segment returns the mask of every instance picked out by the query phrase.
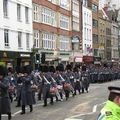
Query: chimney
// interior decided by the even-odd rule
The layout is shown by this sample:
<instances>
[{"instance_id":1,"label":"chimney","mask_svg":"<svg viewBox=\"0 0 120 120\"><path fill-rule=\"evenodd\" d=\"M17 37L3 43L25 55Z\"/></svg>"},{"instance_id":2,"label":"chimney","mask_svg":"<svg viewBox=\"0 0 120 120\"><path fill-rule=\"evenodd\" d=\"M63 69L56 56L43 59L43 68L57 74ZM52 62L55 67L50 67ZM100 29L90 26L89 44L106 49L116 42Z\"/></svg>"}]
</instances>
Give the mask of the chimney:
<instances>
[{"instance_id":1,"label":"chimney","mask_svg":"<svg viewBox=\"0 0 120 120\"><path fill-rule=\"evenodd\" d=\"M108 10L108 4L104 4L104 9L105 11Z\"/></svg>"}]
</instances>

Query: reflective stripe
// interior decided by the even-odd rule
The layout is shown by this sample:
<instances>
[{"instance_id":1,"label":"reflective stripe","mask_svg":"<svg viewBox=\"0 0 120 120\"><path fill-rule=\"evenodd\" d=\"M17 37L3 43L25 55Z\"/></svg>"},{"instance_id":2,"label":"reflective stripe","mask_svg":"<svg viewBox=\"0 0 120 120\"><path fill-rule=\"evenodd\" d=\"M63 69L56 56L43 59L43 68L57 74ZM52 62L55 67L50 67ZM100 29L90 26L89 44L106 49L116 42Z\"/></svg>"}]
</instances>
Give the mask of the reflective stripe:
<instances>
[{"instance_id":1,"label":"reflective stripe","mask_svg":"<svg viewBox=\"0 0 120 120\"><path fill-rule=\"evenodd\" d=\"M105 116L105 114L101 114L98 119L99 120L103 120L103 119Z\"/></svg>"}]
</instances>

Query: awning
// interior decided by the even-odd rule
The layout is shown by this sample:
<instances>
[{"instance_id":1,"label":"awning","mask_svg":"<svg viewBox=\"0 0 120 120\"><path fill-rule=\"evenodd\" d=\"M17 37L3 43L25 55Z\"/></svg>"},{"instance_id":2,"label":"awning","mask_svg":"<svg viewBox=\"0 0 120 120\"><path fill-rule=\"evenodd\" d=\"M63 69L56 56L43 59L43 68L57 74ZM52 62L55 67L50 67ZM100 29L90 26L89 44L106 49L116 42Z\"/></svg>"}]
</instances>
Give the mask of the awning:
<instances>
[{"instance_id":1,"label":"awning","mask_svg":"<svg viewBox=\"0 0 120 120\"><path fill-rule=\"evenodd\" d=\"M52 59L47 59L44 61L52 61Z\"/></svg>"},{"instance_id":2,"label":"awning","mask_svg":"<svg viewBox=\"0 0 120 120\"><path fill-rule=\"evenodd\" d=\"M82 62L82 58L75 58L75 62Z\"/></svg>"}]
</instances>

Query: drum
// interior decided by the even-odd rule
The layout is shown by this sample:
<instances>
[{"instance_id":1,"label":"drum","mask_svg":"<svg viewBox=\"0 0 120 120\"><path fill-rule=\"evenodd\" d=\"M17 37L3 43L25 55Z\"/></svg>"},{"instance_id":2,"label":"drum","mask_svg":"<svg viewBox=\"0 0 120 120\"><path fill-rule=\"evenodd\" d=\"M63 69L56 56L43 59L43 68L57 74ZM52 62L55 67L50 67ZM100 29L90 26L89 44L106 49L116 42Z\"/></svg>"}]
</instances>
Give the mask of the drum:
<instances>
[{"instance_id":1,"label":"drum","mask_svg":"<svg viewBox=\"0 0 120 120\"><path fill-rule=\"evenodd\" d=\"M34 85L32 85L31 88L33 92L38 92L38 86Z\"/></svg>"},{"instance_id":2,"label":"drum","mask_svg":"<svg viewBox=\"0 0 120 120\"><path fill-rule=\"evenodd\" d=\"M8 91L9 92L13 92L14 90L14 86L9 86Z\"/></svg>"},{"instance_id":3,"label":"drum","mask_svg":"<svg viewBox=\"0 0 120 120\"><path fill-rule=\"evenodd\" d=\"M64 90L69 91L70 91L71 85L67 83L65 83L64 86Z\"/></svg>"},{"instance_id":4,"label":"drum","mask_svg":"<svg viewBox=\"0 0 120 120\"><path fill-rule=\"evenodd\" d=\"M51 87L50 90L50 95L51 95L55 96L56 94L56 88L55 87Z\"/></svg>"},{"instance_id":5,"label":"drum","mask_svg":"<svg viewBox=\"0 0 120 120\"><path fill-rule=\"evenodd\" d=\"M61 85L57 85L58 92L60 92L60 94L63 90L63 86Z\"/></svg>"}]
</instances>

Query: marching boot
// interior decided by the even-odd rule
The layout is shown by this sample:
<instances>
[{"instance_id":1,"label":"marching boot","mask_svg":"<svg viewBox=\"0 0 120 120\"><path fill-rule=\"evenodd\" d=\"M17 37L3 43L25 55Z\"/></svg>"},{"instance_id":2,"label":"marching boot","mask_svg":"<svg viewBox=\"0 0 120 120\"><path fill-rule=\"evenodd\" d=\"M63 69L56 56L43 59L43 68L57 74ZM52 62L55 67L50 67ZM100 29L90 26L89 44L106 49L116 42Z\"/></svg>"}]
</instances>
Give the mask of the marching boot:
<instances>
[{"instance_id":1,"label":"marching boot","mask_svg":"<svg viewBox=\"0 0 120 120\"><path fill-rule=\"evenodd\" d=\"M86 88L86 92L88 93L88 88Z\"/></svg>"},{"instance_id":2,"label":"marching boot","mask_svg":"<svg viewBox=\"0 0 120 120\"><path fill-rule=\"evenodd\" d=\"M84 88L82 86L82 93L84 93Z\"/></svg>"},{"instance_id":3,"label":"marching boot","mask_svg":"<svg viewBox=\"0 0 120 120\"><path fill-rule=\"evenodd\" d=\"M16 107L20 107L20 100L18 100L17 103Z\"/></svg>"},{"instance_id":4,"label":"marching boot","mask_svg":"<svg viewBox=\"0 0 120 120\"><path fill-rule=\"evenodd\" d=\"M22 112L19 114L22 114L20 115L25 114L25 105L22 105Z\"/></svg>"},{"instance_id":5,"label":"marching boot","mask_svg":"<svg viewBox=\"0 0 120 120\"><path fill-rule=\"evenodd\" d=\"M56 95L56 102L58 102L58 97Z\"/></svg>"},{"instance_id":6,"label":"marching boot","mask_svg":"<svg viewBox=\"0 0 120 120\"><path fill-rule=\"evenodd\" d=\"M8 113L8 120L11 120L12 116L11 117L11 113Z\"/></svg>"},{"instance_id":7,"label":"marching boot","mask_svg":"<svg viewBox=\"0 0 120 120\"><path fill-rule=\"evenodd\" d=\"M79 96L81 94L80 90L78 90L79 92Z\"/></svg>"},{"instance_id":8,"label":"marching boot","mask_svg":"<svg viewBox=\"0 0 120 120\"><path fill-rule=\"evenodd\" d=\"M46 107L47 105L47 98L44 99L44 103L43 107Z\"/></svg>"},{"instance_id":9,"label":"marching boot","mask_svg":"<svg viewBox=\"0 0 120 120\"><path fill-rule=\"evenodd\" d=\"M30 109L30 112L34 111L33 110L33 106L31 105L29 105Z\"/></svg>"},{"instance_id":10,"label":"marching boot","mask_svg":"<svg viewBox=\"0 0 120 120\"><path fill-rule=\"evenodd\" d=\"M41 94L38 94L38 100L41 100Z\"/></svg>"},{"instance_id":11,"label":"marching boot","mask_svg":"<svg viewBox=\"0 0 120 120\"><path fill-rule=\"evenodd\" d=\"M53 97L51 97L51 100L50 104L53 105Z\"/></svg>"}]
</instances>

